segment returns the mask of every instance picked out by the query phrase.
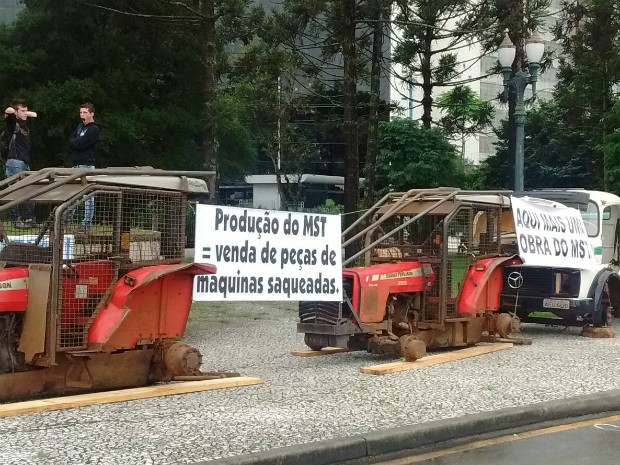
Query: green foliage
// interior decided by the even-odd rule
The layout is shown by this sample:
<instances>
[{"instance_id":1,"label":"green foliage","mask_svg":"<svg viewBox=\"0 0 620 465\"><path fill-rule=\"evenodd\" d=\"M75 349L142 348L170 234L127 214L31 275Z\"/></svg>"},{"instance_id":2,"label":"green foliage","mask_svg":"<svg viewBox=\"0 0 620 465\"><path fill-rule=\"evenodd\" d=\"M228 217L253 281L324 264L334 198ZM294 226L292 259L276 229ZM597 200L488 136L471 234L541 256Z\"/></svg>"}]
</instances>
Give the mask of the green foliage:
<instances>
[{"instance_id":1,"label":"green foliage","mask_svg":"<svg viewBox=\"0 0 620 465\"><path fill-rule=\"evenodd\" d=\"M129 14L121 14L69 0L25 0L25 8L16 22L0 29L0 86L3 106L15 97L28 99L30 108L38 112L39 118L31 123L34 152L33 167L70 165L67 139L79 121L78 106L85 101L94 102L96 109L96 119L102 127L102 140L97 156L97 166L147 165L170 169L201 169L203 165L204 70L201 56L197 22L182 8L151 0L133 0L130 5L124 0L110 0L105 6ZM252 168L256 153L254 142L243 117L243 108L229 96L221 95L215 104L218 115L219 160L221 177L241 176ZM260 23L261 14L259 9L248 9L251 22L244 23L247 0L226 1L218 10L219 26L227 31L219 46L221 56L226 42L236 36L246 40ZM174 21L137 16L137 14L164 15L179 18Z\"/></svg>"},{"instance_id":2,"label":"green foliage","mask_svg":"<svg viewBox=\"0 0 620 465\"><path fill-rule=\"evenodd\" d=\"M525 189L546 188L559 188L578 187L594 189L601 188L601 158L596 147L590 144L589 133L582 128L573 126L564 119L565 112L557 102L542 102L528 111L525 127L524 179ZM508 152L507 127L505 123L499 134L500 139L495 156L490 157L482 163L480 168L481 188L504 189L511 187L513 173L511 160Z\"/></svg>"},{"instance_id":3,"label":"green foliage","mask_svg":"<svg viewBox=\"0 0 620 465\"><path fill-rule=\"evenodd\" d=\"M441 110L444 115L440 121L440 125L450 134L459 136L478 133L491 125L494 112L494 108L490 102L483 101L470 87L461 85L455 87L439 96L437 100L437 105Z\"/></svg>"},{"instance_id":4,"label":"green foliage","mask_svg":"<svg viewBox=\"0 0 620 465\"><path fill-rule=\"evenodd\" d=\"M460 161L455 148L449 141L444 132L440 128L423 129L414 121L406 119L397 119L387 122L380 122L379 131L380 150L377 161L377 188L382 196L390 190L399 191L404 191L414 188L430 188L444 186L451 186L460 187L465 185L466 178L463 165Z\"/></svg>"},{"instance_id":5,"label":"green foliage","mask_svg":"<svg viewBox=\"0 0 620 465\"><path fill-rule=\"evenodd\" d=\"M256 152L256 141L251 131L250 126L247 121L246 108L242 102L230 95L219 95L217 102L216 109L218 116L219 151L218 164L220 182L228 182L237 180L243 175L251 173Z\"/></svg>"},{"instance_id":6,"label":"green foliage","mask_svg":"<svg viewBox=\"0 0 620 465\"><path fill-rule=\"evenodd\" d=\"M604 153L608 168L606 178L608 185L608 189L616 194L620 195L620 129L616 129L613 133L609 134L604 141L601 147ZM607 113L606 122L610 127L620 128L620 99L617 99L612 109Z\"/></svg>"},{"instance_id":7,"label":"green foliage","mask_svg":"<svg viewBox=\"0 0 620 465\"><path fill-rule=\"evenodd\" d=\"M619 162L616 134L620 127L620 120L616 113L614 89L620 82L620 63L616 41L620 30L620 15L614 0L589 0L581 2L566 2L555 30L556 37L561 43L564 55L559 61L558 83L554 90L553 100L529 109L525 126L525 188L576 187L611 190L620 193ZM508 155L508 133L505 126L499 133L500 141L496 155L485 161L480 168L482 186L492 188L512 186L513 161ZM528 5L543 7L546 0L536 0ZM515 15L508 15L507 20L515 19Z\"/></svg>"},{"instance_id":8,"label":"green foliage","mask_svg":"<svg viewBox=\"0 0 620 465\"><path fill-rule=\"evenodd\" d=\"M611 159L605 161L604 152L601 148L606 142L607 137L620 128L615 117L606 115L613 108L615 89L620 83L620 59L618 55L619 50L617 41L620 36L620 13L617 7L617 2L612 0L588 0L567 5L555 31L568 57L560 61L559 81L554 96L560 107L564 109L563 119L570 125L582 133L584 143L593 150L589 156L595 156L602 171L596 173L604 179L604 185L608 190L619 186L612 187L615 167L611 165Z\"/></svg>"},{"instance_id":9,"label":"green foliage","mask_svg":"<svg viewBox=\"0 0 620 465\"><path fill-rule=\"evenodd\" d=\"M324 205L320 205L313 209L315 213L326 214L337 214L339 215L344 213L344 206L340 204L336 204L332 199L327 199Z\"/></svg>"},{"instance_id":10,"label":"green foliage","mask_svg":"<svg viewBox=\"0 0 620 465\"><path fill-rule=\"evenodd\" d=\"M484 130L492 124L494 109L493 105L489 102L484 101L468 86L457 86L450 90L440 95L437 101L437 105L441 110L444 115L440 120L439 124L447 133L456 138L461 140L462 144L461 155L463 159L465 155L465 138L470 135L474 135Z\"/></svg>"}]
</instances>

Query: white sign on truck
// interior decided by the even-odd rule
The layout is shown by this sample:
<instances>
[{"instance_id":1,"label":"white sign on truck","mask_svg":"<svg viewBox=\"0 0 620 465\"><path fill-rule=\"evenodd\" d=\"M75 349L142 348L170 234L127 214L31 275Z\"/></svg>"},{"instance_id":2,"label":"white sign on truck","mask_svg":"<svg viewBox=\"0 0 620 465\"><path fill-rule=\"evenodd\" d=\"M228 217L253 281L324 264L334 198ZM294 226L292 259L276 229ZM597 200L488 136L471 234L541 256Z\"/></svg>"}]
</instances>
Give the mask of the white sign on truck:
<instances>
[{"instance_id":1,"label":"white sign on truck","mask_svg":"<svg viewBox=\"0 0 620 465\"><path fill-rule=\"evenodd\" d=\"M587 269L596 266L593 248L588 237L584 223L579 211L555 202L544 201L536 199L511 197L512 208L519 253L525 264L529 265L549 267L561 267Z\"/></svg>"},{"instance_id":2,"label":"white sign on truck","mask_svg":"<svg viewBox=\"0 0 620 465\"><path fill-rule=\"evenodd\" d=\"M265 301L288 300L341 301L342 295L341 223L339 216L307 213L276 211L198 204L196 217L195 262L216 264L217 274L197 276L194 282L193 300L212 301L240 301L244 300Z\"/></svg>"}]
</instances>

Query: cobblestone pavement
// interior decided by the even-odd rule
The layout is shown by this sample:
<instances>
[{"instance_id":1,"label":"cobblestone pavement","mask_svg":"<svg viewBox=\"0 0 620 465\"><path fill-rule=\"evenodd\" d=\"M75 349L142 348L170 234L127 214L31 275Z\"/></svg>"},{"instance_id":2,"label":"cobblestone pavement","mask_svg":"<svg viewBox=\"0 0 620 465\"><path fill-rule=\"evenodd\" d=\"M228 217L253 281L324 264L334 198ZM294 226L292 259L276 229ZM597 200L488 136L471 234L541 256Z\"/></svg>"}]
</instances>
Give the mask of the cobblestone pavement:
<instances>
[{"instance_id":1,"label":"cobblestone pavement","mask_svg":"<svg viewBox=\"0 0 620 465\"><path fill-rule=\"evenodd\" d=\"M364 375L359 372L360 367L392 359L360 352L305 358L291 356L290 351L304 348L302 335L296 333L296 305L281 303L197 303L191 314L185 341L199 348L204 356L203 369L237 371L246 376L259 376L265 381L262 385L96 406L0 419L0 464L56 464L60 465L105 464L125 465L187 463L366 432L377 429L407 425L473 413L620 388L620 339L590 339L580 337L578 328L567 329L528 325L523 334L534 339L532 346L516 346L512 349L442 365L383 376ZM620 324L616 324L616 332L620 335Z\"/></svg>"}]
</instances>

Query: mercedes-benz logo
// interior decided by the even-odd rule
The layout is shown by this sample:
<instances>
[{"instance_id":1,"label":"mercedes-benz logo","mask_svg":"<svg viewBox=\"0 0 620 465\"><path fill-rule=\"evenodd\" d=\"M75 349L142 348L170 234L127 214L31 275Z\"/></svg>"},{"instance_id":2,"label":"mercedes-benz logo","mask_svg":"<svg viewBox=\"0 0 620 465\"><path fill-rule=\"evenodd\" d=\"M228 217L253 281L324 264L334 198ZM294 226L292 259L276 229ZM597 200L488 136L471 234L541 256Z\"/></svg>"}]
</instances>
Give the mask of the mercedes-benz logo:
<instances>
[{"instance_id":1,"label":"mercedes-benz logo","mask_svg":"<svg viewBox=\"0 0 620 465\"><path fill-rule=\"evenodd\" d=\"M523 277L521 273L517 271L515 271L510 273L507 279L508 284L510 288L515 289L519 289L523 284Z\"/></svg>"}]
</instances>

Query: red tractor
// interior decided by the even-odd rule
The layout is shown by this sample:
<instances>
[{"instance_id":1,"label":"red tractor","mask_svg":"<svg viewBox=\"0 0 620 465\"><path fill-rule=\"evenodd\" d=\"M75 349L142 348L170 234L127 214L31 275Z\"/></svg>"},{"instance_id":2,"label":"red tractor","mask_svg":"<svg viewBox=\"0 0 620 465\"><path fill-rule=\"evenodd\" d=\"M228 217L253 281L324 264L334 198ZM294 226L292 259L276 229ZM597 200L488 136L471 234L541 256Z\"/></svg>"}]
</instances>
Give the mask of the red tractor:
<instances>
[{"instance_id":1,"label":"red tractor","mask_svg":"<svg viewBox=\"0 0 620 465\"><path fill-rule=\"evenodd\" d=\"M298 332L305 333L305 344L315 351L328 346L402 355L408 360L414 360L426 354L426 348L457 347L477 344L485 333L507 337L513 323L511 315L498 313L504 266L522 263L517 256L502 250L501 238L502 224L510 204L507 192L469 192L448 188L438 188L387 194L343 234L343 238L361 224L370 224L344 242L344 247L364 238L364 248L343 263L358 265L343 269L343 302L300 302Z\"/></svg>"},{"instance_id":2,"label":"red tractor","mask_svg":"<svg viewBox=\"0 0 620 465\"><path fill-rule=\"evenodd\" d=\"M186 211L189 197L208 195L205 178L213 175L209 172L174 172L150 169L114 169L48 169L18 174L0 183L0 356L0 399L13 399L45 392L54 393L139 386L158 381L193 378L200 379L201 355L198 350L178 341L184 333L192 300L193 275L215 272L214 266L184 263ZM25 207L36 211L37 223L11 222Z\"/></svg>"}]
</instances>

